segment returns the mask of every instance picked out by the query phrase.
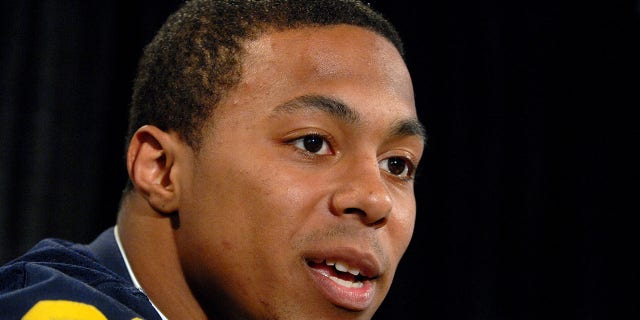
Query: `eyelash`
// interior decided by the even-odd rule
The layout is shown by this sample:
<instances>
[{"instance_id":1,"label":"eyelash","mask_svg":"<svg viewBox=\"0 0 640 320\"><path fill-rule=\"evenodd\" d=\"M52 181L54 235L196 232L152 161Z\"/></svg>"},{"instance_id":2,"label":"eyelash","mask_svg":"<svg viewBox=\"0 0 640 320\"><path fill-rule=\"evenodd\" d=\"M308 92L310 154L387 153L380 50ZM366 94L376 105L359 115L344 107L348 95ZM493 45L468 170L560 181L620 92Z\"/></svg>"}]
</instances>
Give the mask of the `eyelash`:
<instances>
[{"instance_id":1,"label":"eyelash","mask_svg":"<svg viewBox=\"0 0 640 320\"><path fill-rule=\"evenodd\" d=\"M405 181L410 181L415 178L416 166L414 162L409 159L405 157L399 156L392 156L379 161L379 165L386 161L387 163L393 159L399 159L404 161L404 166L403 172L402 170L403 175L394 174L388 169L381 169L395 177Z\"/></svg>"},{"instance_id":2,"label":"eyelash","mask_svg":"<svg viewBox=\"0 0 640 320\"><path fill-rule=\"evenodd\" d=\"M287 143L293 146L298 150L308 156L322 156L330 154L334 154L332 138L326 135L318 133L309 133L302 136L287 141ZM319 150L314 152L306 149L305 143L304 139L308 138L317 138L321 140L322 144ZM328 148L329 152L328 154L318 154L317 152L324 149L324 148ZM297 145L301 143L303 145Z\"/></svg>"},{"instance_id":3,"label":"eyelash","mask_svg":"<svg viewBox=\"0 0 640 320\"><path fill-rule=\"evenodd\" d=\"M334 154L335 153L332 147L333 143L331 137L320 133L309 133L287 141L286 143L291 145L308 157L317 157ZM414 180L417 166L411 159L401 156L392 156L378 161L379 166L383 163L388 162L393 159L399 159L404 161L405 168L403 170L404 175L393 174L390 170L382 168L381 169L393 176L404 181L409 181ZM322 143L318 151L310 151L306 149L304 138L305 139L309 138L320 138ZM326 148L329 150L329 154L320 154L316 153Z\"/></svg>"}]
</instances>

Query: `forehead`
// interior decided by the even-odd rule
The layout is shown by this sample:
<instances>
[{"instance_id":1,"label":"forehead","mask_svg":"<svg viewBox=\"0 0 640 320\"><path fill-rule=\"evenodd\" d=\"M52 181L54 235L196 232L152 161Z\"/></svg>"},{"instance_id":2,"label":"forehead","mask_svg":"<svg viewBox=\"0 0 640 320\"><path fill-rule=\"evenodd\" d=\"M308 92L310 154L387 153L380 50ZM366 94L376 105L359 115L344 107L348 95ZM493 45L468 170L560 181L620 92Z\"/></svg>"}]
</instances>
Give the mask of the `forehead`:
<instances>
[{"instance_id":1,"label":"forehead","mask_svg":"<svg viewBox=\"0 0 640 320\"><path fill-rule=\"evenodd\" d=\"M342 100L355 107L367 107L374 101L387 104L387 108L380 109L391 113L400 113L407 117L415 115L413 90L409 73L403 60L396 48L385 38L367 29L346 25L310 27L265 33L255 39L245 42L243 46L242 64L242 75L239 83L222 102L219 107L224 109L226 105L242 105L246 112L255 112L259 110L247 110L252 106L260 105L264 108L274 107L297 97L311 94L331 96Z\"/></svg>"}]
</instances>

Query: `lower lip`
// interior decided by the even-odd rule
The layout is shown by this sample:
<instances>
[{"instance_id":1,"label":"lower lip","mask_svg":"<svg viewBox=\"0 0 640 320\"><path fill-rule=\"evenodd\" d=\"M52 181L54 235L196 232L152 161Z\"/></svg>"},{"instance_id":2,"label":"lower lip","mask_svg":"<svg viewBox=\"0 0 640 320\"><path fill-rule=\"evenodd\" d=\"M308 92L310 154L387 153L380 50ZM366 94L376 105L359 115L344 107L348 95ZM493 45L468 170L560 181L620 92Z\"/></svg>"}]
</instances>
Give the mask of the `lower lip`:
<instances>
[{"instance_id":1,"label":"lower lip","mask_svg":"<svg viewBox=\"0 0 640 320\"><path fill-rule=\"evenodd\" d=\"M309 268L313 280L324 296L332 303L343 308L356 311L362 311L370 307L373 301L375 294L375 287L372 281L368 280L364 281L362 287L358 288L349 288L338 284L319 271Z\"/></svg>"}]
</instances>

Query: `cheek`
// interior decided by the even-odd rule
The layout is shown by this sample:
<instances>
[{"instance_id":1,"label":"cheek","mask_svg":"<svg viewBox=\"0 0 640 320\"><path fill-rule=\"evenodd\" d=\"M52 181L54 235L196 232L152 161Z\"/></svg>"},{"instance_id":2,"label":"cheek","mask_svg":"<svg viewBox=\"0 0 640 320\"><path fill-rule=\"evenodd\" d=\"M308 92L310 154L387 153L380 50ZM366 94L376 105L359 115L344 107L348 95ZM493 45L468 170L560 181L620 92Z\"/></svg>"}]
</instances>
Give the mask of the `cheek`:
<instances>
[{"instance_id":1,"label":"cheek","mask_svg":"<svg viewBox=\"0 0 640 320\"><path fill-rule=\"evenodd\" d=\"M305 222L320 197L318 190L311 182L285 169L279 162L255 160L255 157L249 157L255 161L237 160L221 173L211 175L203 174L201 186L212 186L209 192L202 195L201 204L197 214L209 216L204 223L213 226L233 243L245 250L264 251L268 253L274 247L282 251L287 240L292 238ZM260 255L259 251L253 253Z\"/></svg>"},{"instance_id":2,"label":"cheek","mask_svg":"<svg viewBox=\"0 0 640 320\"><path fill-rule=\"evenodd\" d=\"M416 212L415 200L412 193L411 196L401 196L397 199L403 200L395 202L395 209L391 216L389 217L388 226L390 240L393 244L393 251L398 260L399 260L406 250L411 240L415 226Z\"/></svg>"},{"instance_id":3,"label":"cheek","mask_svg":"<svg viewBox=\"0 0 640 320\"><path fill-rule=\"evenodd\" d=\"M190 204L180 215L182 224L178 233L180 245L187 271L199 283L205 283L204 290L208 287L224 287L226 283L233 283L233 301L255 301L254 295L273 295L271 283L300 283L301 279L282 279L293 276L281 271L293 268L292 264L300 262L292 249L294 240L307 230L307 222L319 198L317 188L307 181L268 166L236 162L231 167L201 172L193 180ZM214 278L216 274L226 275L221 278Z\"/></svg>"},{"instance_id":4,"label":"cheek","mask_svg":"<svg viewBox=\"0 0 640 320\"><path fill-rule=\"evenodd\" d=\"M260 218L254 219L253 230L260 238L271 237L277 245L281 246L295 237L296 233L303 232L306 221L312 217L314 212L318 211L316 206L321 202L322 194L318 187L299 177L290 176L283 172L279 174L263 178L254 185L251 196L253 203L260 207L253 213ZM256 239L260 241L266 239Z\"/></svg>"}]
</instances>

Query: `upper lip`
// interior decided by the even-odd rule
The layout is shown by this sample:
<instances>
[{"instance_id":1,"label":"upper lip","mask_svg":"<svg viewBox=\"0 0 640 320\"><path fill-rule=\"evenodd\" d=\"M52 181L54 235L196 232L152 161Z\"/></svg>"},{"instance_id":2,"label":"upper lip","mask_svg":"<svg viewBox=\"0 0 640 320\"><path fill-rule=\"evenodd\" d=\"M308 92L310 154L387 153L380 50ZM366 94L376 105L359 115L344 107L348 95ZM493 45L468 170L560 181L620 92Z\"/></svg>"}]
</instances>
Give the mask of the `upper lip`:
<instances>
[{"instance_id":1,"label":"upper lip","mask_svg":"<svg viewBox=\"0 0 640 320\"><path fill-rule=\"evenodd\" d=\"M365 251L352 247L333 247L331 248L321 248L312 250L303 255L306 262L311 261L316 263L320 263L326 260L343 262L352 267L354 267L360 270L360 275L370 279L378 278L383 273L380 261L377 256L369 251Z\"/></svg>"}]
</instances>

